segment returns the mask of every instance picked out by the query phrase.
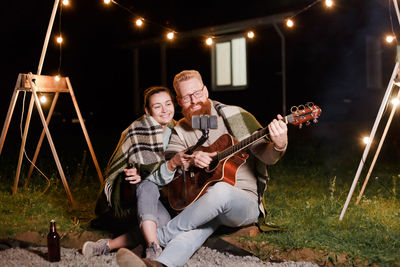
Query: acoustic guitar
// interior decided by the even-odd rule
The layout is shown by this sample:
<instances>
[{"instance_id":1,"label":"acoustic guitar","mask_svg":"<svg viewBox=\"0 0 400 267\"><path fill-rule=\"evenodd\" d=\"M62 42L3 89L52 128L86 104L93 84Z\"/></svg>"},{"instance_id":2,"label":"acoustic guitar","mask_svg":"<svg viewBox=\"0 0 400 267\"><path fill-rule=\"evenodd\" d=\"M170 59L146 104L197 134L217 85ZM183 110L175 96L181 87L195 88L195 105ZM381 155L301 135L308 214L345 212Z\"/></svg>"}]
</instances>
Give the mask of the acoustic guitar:
<instances>
[{"instance_id":1,"label":"acoustic guitar","mask_svg":"<svg viewBox=\"0 0 400 267\"><path fill-rule=\"evenodd\" d=\"M229 134L225 134L220 137L211 145L207 147L203 146L198 147L197 149L206 152L213 152L218 151L217 155L213 157L212 161L208 168L204 169L195 167L191 167L184 175L178 170L175 175L174 179L168 184L168 201L171 207L176 211L180 211L195 201L205 193L208 187L218 182L223 181L233 185L235 184L236 170L245 163L249 155L243 150L268 134L268 126L259 130L250 136L240 141L238 141ZM310 124L311 119L315 124L321 113L321 109L312 103L308 103L297 107L292 107L290 115L284 117L283 120L286 124L298 125L301 129L303 123Z\"/></svg>"}]
</instances>

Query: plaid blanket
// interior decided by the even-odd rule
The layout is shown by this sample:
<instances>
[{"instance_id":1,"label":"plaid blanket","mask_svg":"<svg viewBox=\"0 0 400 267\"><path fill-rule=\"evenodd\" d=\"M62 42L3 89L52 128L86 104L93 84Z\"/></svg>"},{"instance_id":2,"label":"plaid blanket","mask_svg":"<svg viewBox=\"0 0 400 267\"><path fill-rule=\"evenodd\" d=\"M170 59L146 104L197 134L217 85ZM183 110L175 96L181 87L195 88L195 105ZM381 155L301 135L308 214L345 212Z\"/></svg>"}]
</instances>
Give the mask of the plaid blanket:
<instances>
[{"instance_id":1,"label":"plaid blanket","mask_svg":"<svg viewBox=\"0 0 400 267\"><path fill-rule=\"evenodd\" d=\"M143 179L159 168L162 163L165 162L163 144L163 128L152 116L144 115L133 122L127 129L122 132L120 139L108 163L105 173L104 193L107 201L108 206L113 208L117 217L123 217L130 214L130 211L121 206L120 199L121 182L124 182L124 176L123 169L127 168L128 163L132 163L134 167L138 169L140 174ZM171 128L175 125L174 121L167 126Z\"/></svg>"},{"instance_id":2,"label":"plaid blanket","mask_svg":"<svg viewBox=\"0 0 400 267\"><path fill-rule=\"evenodd\" d=\"M262 128L261 124L257 120L252 114L242 108L237 106L227 105L221 103L213 100L213 104L218 112L224 119L226 125L230 134L240 141L248 137L255 132ZM283 228L276 226L270 224L266 222L266 210L265 195L267 188L267 184L269 177L266 165L257 159L256 164L256 170L259 205L260 210L263 214L263 218L259 221L259 225L260 229L264 231L283 230ZM272 142L271 140L268 141Z\"/></svg>"}]
</instances>

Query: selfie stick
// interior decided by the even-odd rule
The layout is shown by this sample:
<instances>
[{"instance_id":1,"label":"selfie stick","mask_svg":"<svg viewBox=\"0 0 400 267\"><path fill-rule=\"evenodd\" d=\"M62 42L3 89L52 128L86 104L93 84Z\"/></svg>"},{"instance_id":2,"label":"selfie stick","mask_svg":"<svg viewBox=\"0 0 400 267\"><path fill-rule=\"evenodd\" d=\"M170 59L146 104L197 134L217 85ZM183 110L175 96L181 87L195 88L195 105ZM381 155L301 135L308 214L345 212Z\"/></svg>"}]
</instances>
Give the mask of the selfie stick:
<instances>
[{"instance_id":1,"label":"selfie stick","mask_svg":"<svg viewBox=\"0 0 400 267\"><path fill-rule=\"evenodd\" d=\"M199 116L193 116L192 119L192 127L195 129L201 129L202 133L202 135L195 145L185 152L185 154L190 155L199 147L205 143L209 137L209 129L216 129L217 125L216 116L201 115ZM184 185L185 202L188 198L188 195L186 181L186 171L183 166L181 166L182 174ZM193 172L189 172L191 173L190 178L193 178Z\"/></svg>"}]
</instances>

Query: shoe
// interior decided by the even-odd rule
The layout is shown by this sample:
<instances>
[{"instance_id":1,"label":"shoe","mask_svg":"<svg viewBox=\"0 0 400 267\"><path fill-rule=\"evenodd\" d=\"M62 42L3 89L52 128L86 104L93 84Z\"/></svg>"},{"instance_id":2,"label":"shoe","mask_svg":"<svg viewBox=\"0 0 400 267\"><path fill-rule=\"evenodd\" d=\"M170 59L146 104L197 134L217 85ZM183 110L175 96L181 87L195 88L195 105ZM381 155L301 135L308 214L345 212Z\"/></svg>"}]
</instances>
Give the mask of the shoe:
<instances>
[{"instance_id":1,"label":"shoe","mask_svg":"<svg viewBox=\"0 0 400 267\"><path fill-rule=\"evenodd\" d=\"M162 252L162 248L154 242L152 242L149 247L146 248L146 258L148 258L154 260L159 257Z\"/></svg>"},{"instance_id":2,"label":"shoe","mask_svg":"<svg viewBox=\"0 0 400 267\"><path fill-rule=\"evenodd\" d=\"M117 251L117 252L116 256L118 265L121 267L163 267L164 265L159 262L146 258L143 259L141 258L130 250L126 248L122 248Z\"/></svg>"},{"instance_id":3,"label":"shoe","mask_svg":"<svg viewBox=\"0 0 400 267\"><path fill-rule=\"evenodd\" d=\"M82 248L82 254L87 257L97 256L106 254L110 253L110 249L108 243L110 239L101 239L96 242L89 241L85 242Z\"/></svg>"}]
</instances>

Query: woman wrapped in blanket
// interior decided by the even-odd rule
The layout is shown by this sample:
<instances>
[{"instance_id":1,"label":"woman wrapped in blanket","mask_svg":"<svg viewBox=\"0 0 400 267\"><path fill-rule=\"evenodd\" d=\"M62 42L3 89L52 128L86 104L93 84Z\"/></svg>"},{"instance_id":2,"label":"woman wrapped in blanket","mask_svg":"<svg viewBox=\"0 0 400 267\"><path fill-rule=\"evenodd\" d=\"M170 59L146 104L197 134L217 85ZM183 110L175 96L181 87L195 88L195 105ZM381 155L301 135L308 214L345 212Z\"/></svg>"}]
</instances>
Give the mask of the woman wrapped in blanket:
<instances>
[{"instance_id":1,"label":"woman wrapped in blanket","mask_svg":"<svg viewBox=\"0 0 400 267\"><path fill-rule=\"evenodd\" d=\"M121 211L121 202L116 191L122 190L121 185L124 179L131 184L136 185L136 193L137 213L140 229L147 244L146 257L156 259L162 251L156 236L156 229L164 225L172 218L160 200L159 188L167 183L161 175L161 168L168 168L168 164L175 166L182 166L189 163L185 157L177 156L165 163L164 152L168 144L171 133L171 128L176 124L173 119L175 110L172 94L167 87L154 86L147 89L144 93L144 115L132 123L122 134L116 149L107 167L104 191L109 206L113 206L114 210ZM116 249L133 245L133 238L129 232L112 239L101 239L96 242L86 241L81 249L84 256L95 256L109 253ZM133 164L133 168L129 164Z\"/></svg>"}]
</instances>

